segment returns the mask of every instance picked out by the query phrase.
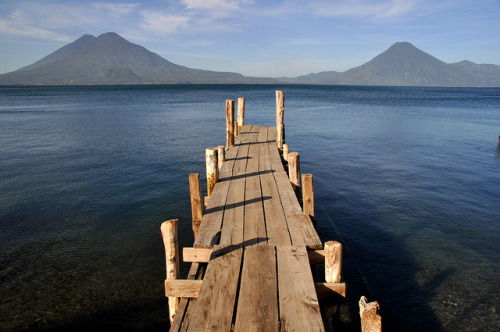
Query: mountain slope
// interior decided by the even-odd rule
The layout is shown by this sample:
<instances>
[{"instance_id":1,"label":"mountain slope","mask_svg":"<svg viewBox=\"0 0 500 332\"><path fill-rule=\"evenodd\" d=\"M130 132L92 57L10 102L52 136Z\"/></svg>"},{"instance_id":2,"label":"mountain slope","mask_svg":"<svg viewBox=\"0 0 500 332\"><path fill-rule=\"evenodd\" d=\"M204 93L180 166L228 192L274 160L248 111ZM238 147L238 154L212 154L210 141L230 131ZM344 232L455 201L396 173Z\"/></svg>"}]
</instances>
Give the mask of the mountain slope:
<instances>
[{"instance_id":1,"label":"mountain slope","mask_svg":"<svg viewBox=\"0 0 500 332\"><path fill-rule=\"evenodd\" d=\"M341 73L328 71L291 78L284 78L283 81L291 83L308 84L366 85L407 86L432 86L455 87L500 87L500 66L495 65L475 64L469 61L464 61L454 64L448 64L418 49L408 42L397 42L387 50L361 66L353 68Z\"/></svg>"},{"instance_id":2,"label":"mountain slope","mask_svg":"<svg viewBox=\"0 0 500 332\"><path fill-rule=\"evenodd\" d=\"M115 33L105 33L97 38L90 36L84 36L72 43L56 51L38 62L11 73L0 75L0 84L54 84L58 85L71 84L169 84L192 83L272 83L276 80L268 79L248 78L236 73L227 73L193 69L174 64L138 45L129 42Z\"/></svg>"},{"instance_id":3,"label":"mountain slope","mask_svg":"<svg viewBox=\"0 0 500 332\"><path fill-rule=\"evenodd\" d=\"M442 61L418 49L411 44L406 42L400 42L394 44L387 50L361 66L349 70L343 73L339 80L340 84L382 85L427 86L462 86L467 85L465 80L460 73Z\"/></svg>"}]
</instances>

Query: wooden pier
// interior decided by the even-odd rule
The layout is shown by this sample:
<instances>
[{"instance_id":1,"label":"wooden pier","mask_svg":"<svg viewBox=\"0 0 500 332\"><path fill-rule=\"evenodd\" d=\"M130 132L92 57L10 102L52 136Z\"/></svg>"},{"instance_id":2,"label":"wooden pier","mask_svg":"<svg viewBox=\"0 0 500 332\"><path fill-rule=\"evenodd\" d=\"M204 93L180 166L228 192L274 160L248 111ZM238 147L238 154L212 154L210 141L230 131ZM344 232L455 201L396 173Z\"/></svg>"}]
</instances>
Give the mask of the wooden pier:
<instances>
[{"instance_id":1,"label":"wooden pier","mask_svg":"<svg viewBox=\"0 0 500 332\"><path fill-rule=\"evenodd\" d=\"M207 149L207 197L202 198L198 173L189 175L193 229L195 236L193 247L183 249L183 261L192 263L187 279L179 280L179 256L177 244L177 220L170 220L163 223L161 228L166 254L167 275L164 294L168 297L172 331L318 331L331 330L331 319L320 306L320 299L331 297L341 300L345 296L346 286L341 280L342 245L337 241L329 241L323 245L314 227L314 199L312 174L301 175L299 153L291 152L284 140L284 99L282 91L276 91L277 127L269 127L244 124L244 99L239 97L237 122L234 122L234 101L226 100L226 145ZM371 310L375 325L381 323L377 305L367 303L364 298L363 310ZM314 277L310 264L325 264L324 277ZM363 331L381 331L377 328Z\"/></svg>"}]
</instances>

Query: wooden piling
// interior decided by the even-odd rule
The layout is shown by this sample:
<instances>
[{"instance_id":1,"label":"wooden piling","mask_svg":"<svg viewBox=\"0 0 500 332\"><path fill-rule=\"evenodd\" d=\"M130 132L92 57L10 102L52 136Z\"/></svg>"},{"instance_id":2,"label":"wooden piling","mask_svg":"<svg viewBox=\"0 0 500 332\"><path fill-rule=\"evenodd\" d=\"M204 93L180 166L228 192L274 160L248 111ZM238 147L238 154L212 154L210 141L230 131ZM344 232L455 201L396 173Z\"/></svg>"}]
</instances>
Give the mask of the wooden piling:
<instances>
[{"instance_id":1,"label":"wooden piling","mask_svg":"<svg viewBox=\"0 0 500 332\"><path fill-rule=\"evenodd\" d=\"M166 263L166 273L165 288L167 284L167 280L176 280L179 276L179 269L177 231L178 219L174 219L163 222L161 226L161 231L165 249ZM168 297L169 309L169 314L170 322L172 323L176 313L178 305L178 297Z\"/></svg>"},{"instance_id":2,"label":"wooden piling","mask_svg":"<svg viewBox=\"0 0 500 332\"><path fill-rule=\"evenodd\" d=\"M377 301L369 302L365 296L362 296L359 302L360 316L361 320L362 332L382 332L382 323L380 313L379 314L380 309L379 305Z\"/></svg>"},{"instance_id":3,"label":"wooden piling","mask_svg":"<svg viewBox=\"0 0 500 332\"><path fill-rule=\"evenodd\" d=\"M283 160L286 162L288 162L289 149L289 145L287 144L283 144Z\"/></svg>"},{"instance_id":4,"label":"wooden piling","mask_svg":"<svg viewBox=\"0 0 500 332\"><path fill-rule=\"evenodd\" d=\"M210 197L212 193L213 188L218 180L218 167L217 165L218 161L218 157L217 148L206 148L206 166L207 188L207 196Z\"/></svg>"},{"instance_id":5,"label":"wooden piling","mask_svg":"<svg viewBox=\"0 0 500 332\"><path fill-rule=\"evenodd\" d=\"M276 93L276 111L277 143L279 149L281 150L283 149L284 137L284 96L283 91L277 90Z\"/></svg>"},{"instance_id":6,"label":"wooden piling","mask_svg":"<svg viewBox=\"0 0 500 332\"><path fill-rule=\"evenodd\" d=\"M194 238L196 238L201 223L202 217L202 198L200 184L200 180L199 173L193 173L189 175L189 181L190 195L192 215L192 227L194 234Z\"/></svg>"},{"instance_id":7,"label":"wooden piling","mask_svg":"<svg viewBox=\"0 0 500 332\"><path fill-rule=\"evenodd\" d=\"M221 145L217 147L218 165L218 169L220 170L222 166L225 161L225 147L222 145Z\"/></svg>"},{"instance_id":8,"label":"wooden piling","mask_svg":"<svg viewBox=\"0 0 500 332\"><path fill-rule=\"evenodd\" d=\"M242 130L241 129L244 125L245 106L245 99L244 97L240 97L238 98L237 115L238 131Z\"/></svg>"},{"instance_id":9,"label":"wooden piling","mask_svg":"<svg viewBox=\"0 0 500 332\"><path fill-rule=\"evenodd\" d=\"M294 190L299 197L300 194L300 177L301 179L300 172L300 162L299 153L295 152L293 152L288 154L288 160L289 176L290 182L291 182L294 189Z\"/></svg>"},{"instance_id":10,"label":"wooden piling","mask_svg":"<svg viewBox=\"0 0 500 332\"><path fill-rule=\"evenodd\" d=\"M238 123L239 122L235 121L233 126L234 130L234 135L235 139L238 137L239 133L239 128Z\"/></svg>"},{"instance_id":11,"label":"wooden piling","mask_svg":"<svg viewBox=\"0 0 500 332\"><path fill-rule=\"evenodd\" d=\"M341 280L342 251L342 246L340 242L334 241L329 241L324 244L325 256L325 278L326 282L331 283L339 283Z\"/></svg>"},{"instance_id":12,"label":"wooden piling","mask_svg":"<svg viewBox=\"0 0 500 332\"><path fill-rule=\"evenodd\" d=\"M234 100L226 100L226 106L225 110L226 114L226 147L230 147L234 145Z\"/></svg>"},{"instance_id":13,"label":"wooden piling","mask_svg":"<svg viewBox=\"0 0 500 332\"><path fill-rule=\"evenodd\" d=\"M314 202L313 179L313 175L311 174L303 174L302 177L302 193L303 209L303 213L310 216L310 217L314 217Z\"/></svg>"}]
</instances>

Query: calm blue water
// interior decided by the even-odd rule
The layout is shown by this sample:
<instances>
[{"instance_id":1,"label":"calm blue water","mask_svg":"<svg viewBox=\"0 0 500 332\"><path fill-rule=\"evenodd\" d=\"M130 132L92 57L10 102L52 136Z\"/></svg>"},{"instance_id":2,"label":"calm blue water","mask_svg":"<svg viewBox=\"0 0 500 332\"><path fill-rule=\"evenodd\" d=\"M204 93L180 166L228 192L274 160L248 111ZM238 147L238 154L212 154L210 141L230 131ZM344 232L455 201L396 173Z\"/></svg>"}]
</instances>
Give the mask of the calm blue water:
<instances>
[{"instance_id":1,"label":"calm blue water","mask_svg":"<svg viewBox=\"0 0 500 332\"><path fill-rule=\"evenodd\" d=\"M291 150L301 153L302 172L314 174L317 226L323 240L340 240L344 246L344 277L348 286L348 299L341 309L346 331L359 330L357 301L361 295L380 302L385 331L491 331L500 329L500 147L498 143L500 112L500 89L482 89L282 86L159 86L151 87L0 87L0 330L162 330L168 325L167 302L163 297L164 255L159 226L166 219L179 218L181 246L192 246L188 184L188 173L204 173L204 147L225 144L224 100L246 97L246 123L275 126L275 89L284 89L286 138Z\"/></svg>"}]
</instances>

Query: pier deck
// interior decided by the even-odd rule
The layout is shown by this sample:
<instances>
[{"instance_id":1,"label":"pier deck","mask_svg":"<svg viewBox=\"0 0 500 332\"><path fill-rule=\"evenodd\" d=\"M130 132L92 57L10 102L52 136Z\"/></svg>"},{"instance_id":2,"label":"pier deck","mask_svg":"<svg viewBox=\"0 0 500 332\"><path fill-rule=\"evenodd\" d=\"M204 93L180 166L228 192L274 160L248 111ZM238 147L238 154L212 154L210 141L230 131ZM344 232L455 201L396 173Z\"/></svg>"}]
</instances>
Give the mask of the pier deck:
<instances>
[{"instance_id":1,"label":"pier deck","mask_svg":"<svg viewBox=\"0 0 500 332\"><path fill-rule=\"evenodd\" d=\"M309 214L305 213L297 197L297 190L286 171L280 150L277 144L278 129L245 124L239 131L236 141L225 150L225 161L218 166L218 179L214 186L202 216L201 204L197 213L193 203L193 187L191 191L195 240L193 248L183 248L183 261L193 263L186 280L178 280L178 259L176 233L177 220L170 220L162 225L167 261L167 279L165 283L165 294L168 298L172 322L170 331L318 331L330 330L330 321L320 309L318 297L345 297L345 284L340 282L341 256L341 244L334 241L327 242L324 248ZM325 282L314 281L311 265L316 263L325 264ZM198 188L194 189L195 202L201 200L198 174L194 174L198 180ZM227 123L233 123L231 118Z\"/></svg>"}]
</instances>

